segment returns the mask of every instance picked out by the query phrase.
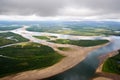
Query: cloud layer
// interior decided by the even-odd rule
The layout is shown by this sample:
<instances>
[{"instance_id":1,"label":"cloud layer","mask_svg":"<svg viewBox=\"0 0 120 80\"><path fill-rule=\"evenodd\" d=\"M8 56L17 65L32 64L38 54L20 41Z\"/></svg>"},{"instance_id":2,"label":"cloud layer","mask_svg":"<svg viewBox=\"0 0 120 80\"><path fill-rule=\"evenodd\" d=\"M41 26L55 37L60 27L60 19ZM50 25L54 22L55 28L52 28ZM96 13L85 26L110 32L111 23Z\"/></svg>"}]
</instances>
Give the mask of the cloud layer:
<instances>
[{"instance_id":1,"label":"cloud layer","mask_svg":"<svg viewBox=\"0 0 120 80\"><path fill-rule=\"evenodd\" d=\"M120 0L0 0L0 15L4 15L8 16L13 15L25 16L34 15L42 17L68 17L75 18L92 19L119 19L120 17Z\"/></svg>"}]
</instances>

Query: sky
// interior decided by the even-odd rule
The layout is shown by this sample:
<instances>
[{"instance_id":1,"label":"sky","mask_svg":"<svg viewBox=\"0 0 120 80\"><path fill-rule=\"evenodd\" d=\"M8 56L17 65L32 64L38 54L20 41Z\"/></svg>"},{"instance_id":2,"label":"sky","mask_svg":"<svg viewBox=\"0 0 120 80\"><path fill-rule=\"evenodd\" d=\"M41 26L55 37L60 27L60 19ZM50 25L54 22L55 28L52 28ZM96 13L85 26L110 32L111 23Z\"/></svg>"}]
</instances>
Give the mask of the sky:
<instances>
[{"instance_id":1,"label":"sky","mask_svg":"<svg viewBox=\"0 0 120 80\"><path fill-rule=\"evenodd\" d=\"M120 0L0 0L0 20L120 20Z\"/></svg>"}]
</instances>

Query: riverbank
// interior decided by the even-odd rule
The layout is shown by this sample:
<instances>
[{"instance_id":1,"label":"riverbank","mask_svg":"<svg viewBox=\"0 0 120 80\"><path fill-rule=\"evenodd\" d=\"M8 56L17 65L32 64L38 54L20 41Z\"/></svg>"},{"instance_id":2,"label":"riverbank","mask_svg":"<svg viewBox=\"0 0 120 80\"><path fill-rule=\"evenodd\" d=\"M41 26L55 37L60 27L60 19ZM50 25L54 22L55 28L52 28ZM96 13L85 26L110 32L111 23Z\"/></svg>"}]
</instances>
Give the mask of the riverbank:
<instances>
[{"instance_id":1,"label":"riverbank","mask_svg":"<svg viewBox=\"0 0 120 80\"><path fill-rule=\"evenodd\" d=\"M109 73L100 72L96 73L96 76L94 77L95 78L91 80L120 80L120 75Z\"/></svg>"},{"instance_id":2,"label":"riverbank","mask_svg":"<svg viewBox=\"0 0 120 80\"><path fill-rule=\"evenodd\" d=\"M102 46L88 47L89 48L74 46L69 46L70 50L68 51L60 51L58 50L60 54L65 55L66 57L56 64L50 67L44 69L38 70L40 69L29 71L24 72L9 76L2 78L0 78L0 80L36 80L45 78L58 74L67 70L75 66L76 65L85 58L88 54L90 52L94 50L103 46L102 44Z\"/></svg>"},{"instance_id":3,"label":"riverbank","mask_svg":"<svg viewBox=\"0 0 120 80\"><path fill-rule=\"evenodd\" d=\"M119 80L120 79L120 75L114 74L112 73L102 72L103 63L106 62L104 61L110 57L117 55L119 52L118 51L114 51L106 55L103 55L99 57L100 62L99 66L100 65L97 69L95 74L93 78L91 79L94 80Z\"/></svg>"},{"instance_id":4,"label":"riverbank","mask_svg":"<svg viewBox=\"0 0 120 80\"><path fill-rule=\"evenodd\" d=\"M18 29L14 31L11 31L18 34L28 39L32 42L40 43L44 45L50 46L51 47L56 51L62 55L65 56L67 56L61 60L61 61L54 65L50 67L42 69L33 70L20 73L9 76L2 78L0 78L0 80L41 80L41 79L50 77L63 72L73 67L78 64L87 57L88 54L92 51L101 47L105 46L106 44L98 46L90 47L81 47L72 45L64 44L59 44L47 42L43 40L38 39L33 37L36 33L32 33L25 30L26 27L25 27ZM66 51L62 51L57 48L60 47L66 47L70 49L71 50ZM108 40L111 38L107 38Z\"/></svg>"}]
</instances>

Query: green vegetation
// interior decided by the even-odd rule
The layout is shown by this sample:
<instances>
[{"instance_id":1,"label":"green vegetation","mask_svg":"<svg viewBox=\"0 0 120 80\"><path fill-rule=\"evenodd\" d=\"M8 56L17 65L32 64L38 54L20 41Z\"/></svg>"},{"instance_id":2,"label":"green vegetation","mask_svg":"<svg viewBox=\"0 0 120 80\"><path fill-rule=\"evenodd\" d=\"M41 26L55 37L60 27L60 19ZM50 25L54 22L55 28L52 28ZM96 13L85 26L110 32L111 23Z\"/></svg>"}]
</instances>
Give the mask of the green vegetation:
<instances>
[{"instance_id":1,"label":"green vegetation","mask_svg":"<svg viewBox=\"0 0 120 80\"><path fill-rule=\"evenodd\" d=\"M4 46L5 45L14 43L14 41L13 40L9 40L5 38L1 38L0 36L0 46Z\"/></svg>"},{"instance_id":2,"label":"green vegetation","mask_svg":"<svg viewBox=\"0 0 120 80\"><path fill-rule=\"evenodd\" d=\"M6 45L20 42L25 42L29 40L25 38L24 38L21 36L17 34L15 34L11 32L8 32L4 33L0 33L0 46L2 46Z\"/></svg>"},{"instance_id":3,"label":"green vegetation","mask_svg":"<svg viewBox=\"0 0 120 80\"><path fill-rule=\"evenodd\" d=\"M58 40L51 41L51 42L63 44L70 44L80 46L86 47L99 45L104 44L110 41L106 40L75 40L61 39L56 39Z\"/></svg>"},{"instance_id":4,"label":"green vegetation","mask_svg":"<svg viewBox=\"0 0 120 80\"><path fill-rule=\"evenodd\" d=\"M2 48L0 50L0 75L1 77L11 74L20 72L29 70L38 69L44 68L52 65L56 63L62 59L63 57L63 56L54 51L52 48L44 45L42 45L35 43L25 42L27 43L22 43L18 45L11 46Z\"/></svg>"},{"instance_id":5,"label":"green vegetation","mask_svg":"<svg viewBox=\"0 0 120 80\"><path fill-rule=\"evenodd\" d=\"M51 38L57 38L57 36L48 36Z\"/></svg>"},{"instance_id":6,"label":"green vegetation","mask_svg":"<svg viewBox=\"0 0 120 80\"><path fill-rule=\"evenodd\" d=\"M88 36L92 36L103 35L101 31L97 32L94 32L97 30L93 29L88 29L90 28L86 29L83 29L79 27L78 28L74 26L72 27L68 27L68 29L64 29L64 26L56 26L51 28L49 27L44 26L46 27L40 27L32 26L26 29L29 31L42 32L48 32L52 33L65 34L75 35ZM74 27L76 28L73 28Z\"/></svg>"},{"instance_id":7,"label":"green vegetation","mask_svg":"<svg viewBox=\"0 0 120 80\"><path fill-rule=\"evenodd\" d=\"M33 36L33 37L44 40L50 41L50 39L55 38L57 38L57 36Z\"/></svg>"},{"instance_id":8,"label":"green vegetation","mask_svg":"<svg viewBox=\"0 0 120 80\"><path fill-rule=\"evenodd\" d=\"M44 40L49 40L51 39L46 36L33 36L36 38Z\"/></svg>"},{"instance_id":9,"label":"green vegetation","mask_svg":"<svg viewBox=\"0 0 120 80\"><path fill-rule=\"evenodd\" d=\"M35 25L28 28L27 29L28 31L43 32L48 32L52 33L65 34L73 35L88 36L98 36L103 35L101 36L116 35L120 35L120 30L119 26L115 23L114 24L103 22L105 23L100 23L98 22L97 24L93 22L94 23L84 22L85 23L79 22L67 22L59 23L59 21L56 25L56 23L52 23L52 21L50 24L46 22L47 23L42 23L38 25L40 26L35 26Z\"/></svg>"},{"instance_id":10,"label":"green vegetation","mask_svg":"<svg viewBox=\"0 0 120 80\"><path fill-rule=\"evenodd\" d=\"M0 26L0 31L10 30L14 30L15 29L20 28L20 26Z\"/></svg>"},{"instance_id":11,"label":"green vegetation","mask_svg":"<svg viewBox=\"0 0 120 80\"><path fill-rule=\"evenodd\" d=\"M66 51L71 49L67 47L58 47L59 50Z\"/></svg>"},{"instance_id":12,"label":"green vegetation","mask_svg":"<svg viewBox=\"0 0 120 80\"><path fill-rule=\"evenodd\" d=\"M106 60L103 66L102 71L105 72L113 73L120 74L120 51L119 49L119 54L109 58Z\"/></svg>"}]
</instances>

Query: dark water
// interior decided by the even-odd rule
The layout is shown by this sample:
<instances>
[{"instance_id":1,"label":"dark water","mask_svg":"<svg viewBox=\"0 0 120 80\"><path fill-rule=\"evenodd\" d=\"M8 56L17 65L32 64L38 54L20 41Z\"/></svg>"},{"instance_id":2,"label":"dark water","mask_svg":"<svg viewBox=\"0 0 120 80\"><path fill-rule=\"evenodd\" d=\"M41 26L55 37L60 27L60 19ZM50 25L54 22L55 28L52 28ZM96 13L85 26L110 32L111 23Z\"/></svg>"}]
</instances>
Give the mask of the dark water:
<instances>
[{"instance_id":1,"label":"dark water","mask_svg":"<svg viewBox=\"0 0 120 80\"><path fill-rule=\"evenodd\" d=\"M99 65L99 62L98 57L104 54L108 54L110 52L120 49L120 37L114 36L113 36L109 38L113 39L112 40L112 42L111 42L107 45L103 47L93 51L87 56L84 60L74 67L64 72L54 76L44 80L89 80L94 74Z\"/></svg>"}]
</instances>

